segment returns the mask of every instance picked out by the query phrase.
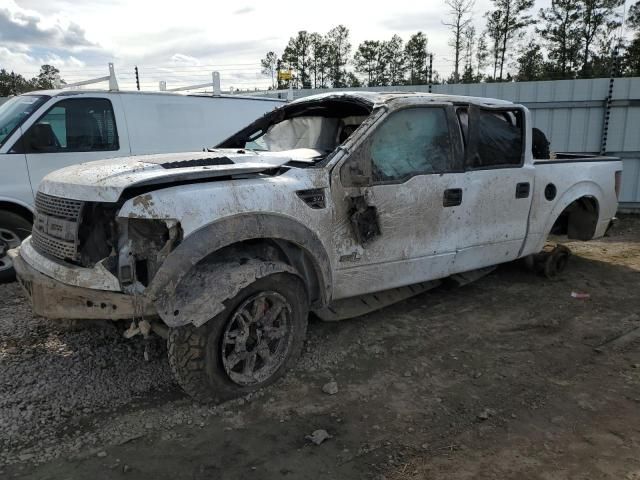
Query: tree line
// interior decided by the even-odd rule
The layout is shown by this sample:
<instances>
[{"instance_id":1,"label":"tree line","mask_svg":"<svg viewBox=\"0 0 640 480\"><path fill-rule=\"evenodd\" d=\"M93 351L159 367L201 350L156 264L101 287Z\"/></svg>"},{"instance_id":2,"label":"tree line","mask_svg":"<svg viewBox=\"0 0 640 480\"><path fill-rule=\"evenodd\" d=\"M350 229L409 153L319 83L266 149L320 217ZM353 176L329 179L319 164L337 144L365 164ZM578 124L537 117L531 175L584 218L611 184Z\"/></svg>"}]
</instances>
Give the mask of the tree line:
<instances>
[{"instance_id":1,"label":"tree line","mask_svg":"<svg viewBox=\"0 0 640 480\"><path fill-rule=\"evenodd\" d=\"M12 71L10 72L3 68L0 71L0 97L4 97L24 93L31 91L50 89L56 88L56 82L65 83L59 77L59 71L56 67L46 64L41 66L38 75L30 79L27 79L21 75Z\"/></svg>"},{"instance_id":2,"label":"tree line","mask_svg":"<svg viewBox=\"0 0 640 480\"><path fill-rule=\"evenodd\" d=\"M341 24L324 34L302 30L290 38L281 55L270 50L261 61L262 73L271 79L271 88L316 88L427 84L430 80L434 83L461 83L566 79L605 77L611 75L640 76L640 0L630 8L625 26L632 39L626 40L620 36L622 23L621 10L625 0L552 0L551 6L532 13L534 0L492 0L492 8L482 14L483 24L481 30L473 21L476 17L475 0L445 0L446 16L442 23L449 29L452 71L446 79L431 67L432 55L428 47L428 37L422 30L410 36L406 42L397 34L386 40L365 40L352 50L349 28Z\"/></svg>"}]
</instances>

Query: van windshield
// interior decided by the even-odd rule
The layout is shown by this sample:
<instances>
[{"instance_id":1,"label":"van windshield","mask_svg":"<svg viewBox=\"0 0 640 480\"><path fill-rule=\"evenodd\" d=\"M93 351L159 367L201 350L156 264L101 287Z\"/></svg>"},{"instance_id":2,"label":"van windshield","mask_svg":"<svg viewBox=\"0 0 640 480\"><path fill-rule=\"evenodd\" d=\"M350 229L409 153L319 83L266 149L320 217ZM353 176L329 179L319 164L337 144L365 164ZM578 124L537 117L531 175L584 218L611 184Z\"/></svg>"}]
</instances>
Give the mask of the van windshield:
<instances>
[{"instance_id":1,"label":"van windshield","mask_svg":"<svg viewBox=\"0 0 640 480\"><path fill-rule=\"evenodd\" d=\"M46 96L33 95L23 95L11 98L0 106L0 148L15 130L35 111L45 102L51 97Z\"/></svg>"}]
</instances>

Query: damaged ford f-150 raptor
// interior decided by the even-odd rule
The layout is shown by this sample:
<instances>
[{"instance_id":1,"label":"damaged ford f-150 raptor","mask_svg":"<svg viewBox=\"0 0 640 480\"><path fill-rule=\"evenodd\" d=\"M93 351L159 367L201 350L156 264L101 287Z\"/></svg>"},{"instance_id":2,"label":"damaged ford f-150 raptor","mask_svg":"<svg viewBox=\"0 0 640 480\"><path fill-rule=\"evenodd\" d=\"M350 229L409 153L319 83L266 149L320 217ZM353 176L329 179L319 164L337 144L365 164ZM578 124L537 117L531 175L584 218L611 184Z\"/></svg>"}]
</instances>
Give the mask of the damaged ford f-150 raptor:
<instances>
[{"instance_id":1,"label":"damaged ford f-150 raptor","mask_svg":"<svg viewBox=\"0 0 640 480\"><path fill-rule=\"evenodd\" d=\"M34 313L55 319L130 319L146 333L150 327L167 338L170 366L183 389L199 400L221 400L253 391L278 379L300 356L310 310L326 321L359 315L424 291L449 277L461 283L478 277L494 265L527 257L550 277L566 265L566 248L544 249L550 233L586 240L604 235L616 212L621 168L619 159L558 154L552 159L533 159L531 116L525 107L501 100L428 94L359 92L322 94L295 101L265 115L207 152L143 156L87 163L54 172L44 179L37 194L33 234L11 253L20 280L32 301Z\"/></svg>"}]
</instances>

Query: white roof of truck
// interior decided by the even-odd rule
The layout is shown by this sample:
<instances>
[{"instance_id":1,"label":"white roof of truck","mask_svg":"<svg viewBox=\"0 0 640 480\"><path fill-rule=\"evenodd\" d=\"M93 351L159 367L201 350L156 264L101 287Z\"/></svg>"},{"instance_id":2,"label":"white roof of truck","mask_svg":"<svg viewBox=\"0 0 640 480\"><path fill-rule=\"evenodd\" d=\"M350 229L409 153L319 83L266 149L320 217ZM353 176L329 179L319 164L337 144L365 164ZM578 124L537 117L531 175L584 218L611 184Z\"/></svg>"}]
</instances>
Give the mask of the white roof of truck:
<instances>
[{"instance_id":1,"label":"white roof of truck","mask_svg":"<svg viewBox=\"0 0 640 480\"><path fill-rule=\"evenodd\" d=\"M346 91L342 92L329 92L305 97L298 99L290 103L302 103L310 101L316 101L324 99L341 97L357 99L373 105L380 105L399 98L414 98L419 97L432 99L435 101L440 101L456 103L473 103L473 104L494 106L499 105L512 105L513 102L498 99L457 95L436 94L423 92L385 92L363 91Z\"/></svg>"}]
</instances>

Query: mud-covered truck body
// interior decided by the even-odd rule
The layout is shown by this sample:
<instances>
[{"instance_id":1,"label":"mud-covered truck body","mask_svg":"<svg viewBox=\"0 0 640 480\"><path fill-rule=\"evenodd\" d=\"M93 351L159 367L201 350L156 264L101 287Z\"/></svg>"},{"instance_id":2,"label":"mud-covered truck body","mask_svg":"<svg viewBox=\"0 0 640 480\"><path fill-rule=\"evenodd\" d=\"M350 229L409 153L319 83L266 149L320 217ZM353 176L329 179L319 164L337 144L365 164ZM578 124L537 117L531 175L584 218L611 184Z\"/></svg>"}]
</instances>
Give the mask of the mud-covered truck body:
<instances>
[{"instance_id":1,"label":"mud-covered truck body","mask_svg":"<svg viewBox=\"0 0 640 480\"><path fill-rule=\"evenodd\" d=\"M267 114L207 152L144 156L86 163L52 173L39 185L33 234L12 253L19 279L32 299L34 313L52 318L133 319L145 333L145 324L168 337L170 364L184 390L200 399L221 399L246 393L274 381L297 359L304 339L309 310L328 321L358 315L426 290L448 278L463 282L477 277L492 266L526 257L551 275L566 263L565 249L543 251L550 233L586 240L604 235L616 212L621 162L613 158L556 155L554 159L535 159L532 150L547 155L548 144L538 141L533 146L530 114L525 107L498 100L426 94L392 94L360 92L318 95L293 102Z\"/></svg>"}]
</instances>

